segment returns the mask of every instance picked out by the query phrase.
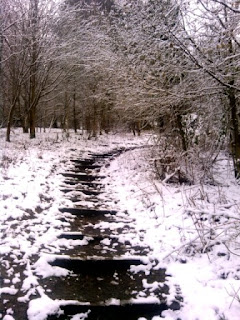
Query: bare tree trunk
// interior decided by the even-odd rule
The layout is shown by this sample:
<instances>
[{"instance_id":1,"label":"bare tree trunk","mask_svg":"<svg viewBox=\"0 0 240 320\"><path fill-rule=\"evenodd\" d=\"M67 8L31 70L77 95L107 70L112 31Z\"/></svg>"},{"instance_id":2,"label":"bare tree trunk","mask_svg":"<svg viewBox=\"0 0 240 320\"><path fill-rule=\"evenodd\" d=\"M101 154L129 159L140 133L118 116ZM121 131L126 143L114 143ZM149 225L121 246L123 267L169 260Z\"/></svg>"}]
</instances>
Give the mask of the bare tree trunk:
<instances>
[{"instance_id":1,"label":"bare tree trunk","mask_svg":"<svg viewBox=\"0 0 240 320\"><path fill-rule=\"evenodd\" d=\"M187 143L185 133L183 129L182 120L182 116L179 114L177 114L176 117L176 121L177 127L179 131L180 137L181 137L182 147L183 151L187 151Z\"/></svg>"},{"instance_id":2,"label":"bare tree trunk","mask_svg":"<svg viewBox=\"0 0 240 320\"><path fill-rule=\"evenodd\" d=\"M77 125L76 110L76 90L74 86L73 101L73 118L74 130L76 134L77 132Z\"/></svg>"},{"instance_id":3,"label":"bare tree trunk","mask_svg":"<svg viewBox=\"0 0 240 320\"><path fill-rule=\"evenodd\" d=\"M11 128L13 116L17 103L17 102L19 99L19 87L16 91L15 96L12 101L12 102L8 116L7 124L6 137L6 141L9 142L10 142L10 138Z\"/></svg>"},{"instance_id":4,"label":"bare tree trunk","mask_svg":"<svg viewBox=\"0 0 240 320\"><path fill-rule=\"evenodd\" d=\"M239 125L238 114L236 96L234 90L235 89L229 89L228 92L229 105L230 109L231 123L231 137L230 135L231 140L231 144L232 152L234 167L235 176L238 180L240 177L240 140ZM231 85L234 85L234 81L231 81Z\"/></svg>"},{"instance_id":5,"label":"bare tree trunk","mask_svg":"<svg viewBox=\"0 0 240 320\"><path fill-rule=\"evenodd\" d=\"M92 136L93 138L97 137L97 108L95 104L94 104L93 108L93 112L92 127Z\"/></svg>"},{"instance_id":6,"label":"bare tree trunk","mask_svg":"<svg viewBox=\"0 0 240 320\"><path fill-rule=\"evenodd\" d=\"M32 139L36 138L36 131L35 127L36 117L36 107L34 106L33 108L32 106L29 112L29 121L30 135L30 139Z\"/></svg>"},{"instance_id":7,"label":"bare tree trunk","mask_svg":"<svg viewBox=\"0 0 240 320\"><path fill-rule=\"evenodd\" d=\"M10 138L11 128L13 116L15 108L15 104L12 104L12 105L9 112L7 123L6 137L6 141L9 142L10 142Z\"/></svg>"},{"instance_id":8,"label":"bare tree trunk","mask_svg":"<svg viewBox=\"0 0 240 320\"><path fill-rule=\"evenodd\" d=\"M64 110L63 129L66 133L68 136L69 132L69 100L67 92L65 92Z\"/></svg>"},{"instance_id":9,"label":"bare tree trunk","mask_svg":"<svg viewBox=\"0 0 240 320\"><path fill-rule=\"evenodd\" d=\"M26 114L22 115L21 122L22 120L22 125L23 133L27 133L29 132L28 127L28 115L24 115Z\"/></svg>"},{"instance_id":10,"label":"bare tree trunk","mask_svg":"<svg viewBox=\"0 0 240 320\"><path fill-rule=\"evenodd\" d=\"M2 117L1 121L3 121L4 114L3 109L3 104L4 106L3 99L3 68L2 63L3 57L3 37L2 22L3 24L2 17L2 9L0 4L0 113Z\"/></svg>"},{"instance_id":11,"label":"bare tree trunk","mask_svg":"<svg viewBox=\"0 0 240 320\"><path fill-rule=\"evenodd\" d=\"M43 121L43 125L44 129L43 132L46 133L46 111L44 108Z\"/></svg>"},{"instance_id":12,"label":"bare tree trunk","mask_svg":"<svg viewBox=\"0 0 240 320\"><path fill-rule=\"evenodd\" d=\"M30 79L30 92L29 111L29 115L30 135L30 139L32 139L36 137L36 105L37 103L36 90L37 78L36 80L37 66L37 59L38 55L37 50L37 41L36 36L37 32L37 28L38 6L38 0L31 0L31 14L32 36L32 45L31 52L32 56L31 58Z\"/></svg>"},{"instance_id":13,"label":"bare tree trunk","mask_svg":"<svg viewBox=\"0 0 240 320\"><path fill-rule=\"evenodd\" d=\"M232 75L232 79L230 80L228 84L229 84L230 88L227 89L227 94L229 102L230 113L231 125L231 133L230 137L231 139L230 141L231 143L233 160L235 177L238 179L240 178L240 139L239 126L238 111L236 95L236 90L233 88L235 84L235 80L234 75ZM230 60L232 64L234 62L233 61L232 57L234 53L233 43L231 39L229 39L228 43ZM225 15L226 13L226 7L225 9ZM227 22L227 17L226 20Z\"/></svg>"}]
</instances>

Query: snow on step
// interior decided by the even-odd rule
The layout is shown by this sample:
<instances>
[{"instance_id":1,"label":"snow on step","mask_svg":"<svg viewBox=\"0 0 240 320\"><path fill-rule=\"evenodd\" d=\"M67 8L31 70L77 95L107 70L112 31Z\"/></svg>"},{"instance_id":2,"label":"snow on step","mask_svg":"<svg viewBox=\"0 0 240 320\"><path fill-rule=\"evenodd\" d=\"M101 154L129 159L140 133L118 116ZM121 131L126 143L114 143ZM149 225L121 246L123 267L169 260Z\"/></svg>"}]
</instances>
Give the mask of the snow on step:
<instances>
[{"instance_id":1,"label":"snow on step","mask_svg":"<svg viewBox=\"0 0 240 320\"><path fill-rule=\"evenodd\" d=\"M41 286L45 288L49 298L53 301L61 301L60 309L65 313L59 318L53 315L47 319L68 319L67 316L82 313L88 312L86 319L100 319L105 320L116 319L120 319L120 315L126 319L133 320L142 317L150 318L155 315L160 315L163 310L169 309L179 309L180 305L176 299L167 303L168 288L166 281L165 269L153 270L149 264L148 259L143 257L121 257L110 259L106 259L103 257L89 257L89 259L76 259L66 256L54 256L48 258L48 264L62 276L58 277L52 275L50 271L50 276L39 280Z\"/></svg>"}]
</instances>

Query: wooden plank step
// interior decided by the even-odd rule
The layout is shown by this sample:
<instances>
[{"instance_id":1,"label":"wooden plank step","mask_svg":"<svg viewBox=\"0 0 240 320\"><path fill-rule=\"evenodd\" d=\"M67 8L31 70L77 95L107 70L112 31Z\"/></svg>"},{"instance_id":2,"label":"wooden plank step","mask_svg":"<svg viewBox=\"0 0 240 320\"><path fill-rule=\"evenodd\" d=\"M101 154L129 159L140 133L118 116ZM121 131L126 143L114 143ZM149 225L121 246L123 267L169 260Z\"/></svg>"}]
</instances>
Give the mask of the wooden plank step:
<instances>
[{"instance_id":1,"label":"wooden plank step","mask_svg":"<svg viewBox=\"0 0 240 320\"><path fill-rule=\"evenodd\" d=\"M101 236L94 236L90 235L92 236L87 235L77 232L64 232L57 237L60 239L77 240L82 240L87 237L88 238L90 238L93 239L89 241L101 241L105 238Z\"/></svg>"},{"instance_id":2,"label":"wooden plank step","mask_svg":"<svg viewBox=\"0 0 240 320\"><path fill-rule=\"evenodd\" d=\"M80 188L81 185L86 186L92 188L103 188L104 186L101 182L95 181L78 180L64 180L64 185L77 186L79 186Z\"/></svg>"},{"instance_id":3,"label":"wooden plank step","mask_svg":"<svg viewBox=\"0 0 240 320\"><path fill-rule=\"evenodd\" d=\"M90 209L80 208L74 207L76 208L60 208L59 211L63 213L65 212L70 213L74 215L81 216L100 216L109 215L107 214L113 215L117 214L117 211L113 210L102 210Z\"/></svg>"},{"instance_id":4,"label":"wooden plank step","mask_svg":"<svg viewBox=\"0 0 240 320\"><path fill-rule=\"evenodd\" d=\"M144 259L142 260L139 258L122 258L108 259L100 257L96 257L87 260L85 259L62 257L60 256L48 264L55 266L61 267L73 271L74 273L89 274L95 273L102 274L108 274L117 270L127 270L133 265L138 266L144 264Z\"/></svg>"},{"instance_id":5,"label":"wooden plank step","mask_svg":"<svg viewBox=\"0 0 240 320\"><path fill-rule=\"evenodd\" d=\"M81 319L94 320L131 320L138 320L139 318L143 318L147 320L151 320L155 316L160 316L163 311L169 309L175 310L179 310L179 302L172 303L168 306L166 302L158 303L126 303L122 305L103 305L73 304L68 304L60 308L64 313L61 317L52 316L48 317L48 320L56 320L54 319L63 320L70 319L73 315L77 314L81 314L86 317ZM69 316L69 318L66 317Z\"/></svg>"},{"instance_id":6,"label":"wooden plank step","mask_svg":"<svg viewBox=\"0 0 240 320\"><path fill-rule=\"evenodd\" d=\"M148 264L145 264L145 257L129 257L129 259L120 257L118 258L107 259L102 257L95 257L84 259L74 258L58 255L55 259L48 262L53 268L59 267L70 271L65 276L57 277L52 276L43 278L39 278L39 283L45 290L51 299L68 300L80 301L84 303L89 303L94 305L114 299L124 302L141 298L149 298L158 303L166 302L166 295L170 292L166 282L166 269L153 270L149 268ZM148 275L145 274L145 270L148 270Z\"/></svg>"},{"instance_id":7,"label":"wooden plank step","mask_svg":"<svg viewBox=\"0 0 240 320\"><path fill-rule=\"evenodd\" d=\"M71 159L70 161L76 164L85 165L90 165L94 164L95 160L95 159L90 158L88 159Z\"/></svg>"},{"instance_id":8,"label":"wooden plank step","mask_svg":"<svg viewBox=\"0 0 240 320\"><path fill-rule=\"evenodd\" d=\"M102 166L99 164L81 164L75 163L75 168L78 169L83 169L87 170L85 169L91 170L100 169Z\"/></svg>"},{"instance_id":9,"label":"wooden plank step","mask_svg":"<svg viewBox=\"0 0 240 320\"><path fill-rule=\"evenodd\" d=\"M70 172L68 173L61 173L64 177L71 178L78 180L87 181L92 181L102 179L107 177L105 176L99 176L87 174L79 174Z\"/></svg>"}]
</instances>

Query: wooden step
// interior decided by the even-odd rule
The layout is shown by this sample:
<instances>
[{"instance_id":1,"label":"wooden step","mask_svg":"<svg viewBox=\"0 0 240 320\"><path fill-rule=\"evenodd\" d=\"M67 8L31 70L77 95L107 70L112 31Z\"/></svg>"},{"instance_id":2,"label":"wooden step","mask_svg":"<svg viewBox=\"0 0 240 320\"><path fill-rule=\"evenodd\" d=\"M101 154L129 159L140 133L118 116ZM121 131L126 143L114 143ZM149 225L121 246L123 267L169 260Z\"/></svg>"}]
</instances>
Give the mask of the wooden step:
<instances>
[{"instance_id":1,"label":"wooden step","mask_svg":"<svg viewBox=\"0 0 240 320\"><path fill-rule=\"evenodd\" d=\"M114 210L101 210L91 209L79 208L75 207L77 208L60 208L59 211L63 213L65 212L70 213L74 215L81 216L92 216L94 217L99 216L109 215L114 215L118 212Z\"/></svg>"},{"instance_id":2,"label":"wooden step","mask_svg":"<svg viewBox=\"0 0 240 320\"><path fill-rule=\"evenodd\" d=\"M87 174L82 173L68 172L66 173L60 173L65 177L70 178L78 180L87 181L92 181L106 178L106 176L99 176Z\"/></svg>"},{"instance_id":3,"label":"wooden step","mask_svg":"<svg viewBox=\"0 0 240 320\"><path fill-rule=\"evenodd\" d=\"M137 320L141 318L148 320L151 320L155 316L160 316L163 311L169 309L175 310L179 310L179 303L177 302L173 303L168 306L165 302L160 303L127 303L120 305L103 305L73 304L68 304L61 307L62 312L63 310L63 315L59 316L60 317L52 316L48 317L48 320L63 320L70 319L73 315L77 314L81 314L86 317L81 319L92 320Z\"/></svg>"}]
</instances>

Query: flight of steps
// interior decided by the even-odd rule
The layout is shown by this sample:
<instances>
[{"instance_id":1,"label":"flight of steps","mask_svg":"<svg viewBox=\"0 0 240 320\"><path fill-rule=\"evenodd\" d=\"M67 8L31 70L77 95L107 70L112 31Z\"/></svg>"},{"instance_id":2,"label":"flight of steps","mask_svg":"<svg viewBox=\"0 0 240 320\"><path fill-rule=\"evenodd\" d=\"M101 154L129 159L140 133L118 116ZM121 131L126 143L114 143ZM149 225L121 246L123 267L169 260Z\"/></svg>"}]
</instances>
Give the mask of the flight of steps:
<instances>
[{"instance_id":1,"label":"flight of steps","mask_svg":"<svg viewBox=\"0 0 240 320\"><path fill-rule=\"evenodd\" d=\"M158 262L150 258L150 249L142 242L141 237L134 228L134 221L128 217L127 212L119 212L113 208L107 207L102 201L100 195L104 193L104 177L99 175L100 167L120 154L122 150L101 154L92 154L88 159L72 159L72 167L68 171L63 173L65 180L62 189L66 197L70 197L74 207L59 208L62 213L67 215L71 214L74 218L71 223L71 231L60 233L59 240L76 242L78 244L60 250L54 258L50 260L49 264L69 270L67 276L41 278L39 282L49 297L53 300L57 299L62 301L61 308L62 314L49 316L48 320L61 319L59 320L74 319L107 320L126 320L149 319L160 314L164 310L169 309L176 310L180 308L180 299L176 288L175 299L170 302L167 298L169 291L166 280L166 270L157 268ZM90 205L86 206L79 205L82 194ZM135 240L133 245L131 240Z\"/></svg>"}]
</instances>

